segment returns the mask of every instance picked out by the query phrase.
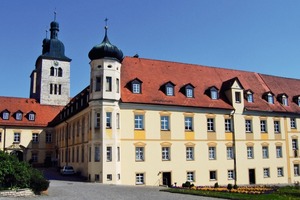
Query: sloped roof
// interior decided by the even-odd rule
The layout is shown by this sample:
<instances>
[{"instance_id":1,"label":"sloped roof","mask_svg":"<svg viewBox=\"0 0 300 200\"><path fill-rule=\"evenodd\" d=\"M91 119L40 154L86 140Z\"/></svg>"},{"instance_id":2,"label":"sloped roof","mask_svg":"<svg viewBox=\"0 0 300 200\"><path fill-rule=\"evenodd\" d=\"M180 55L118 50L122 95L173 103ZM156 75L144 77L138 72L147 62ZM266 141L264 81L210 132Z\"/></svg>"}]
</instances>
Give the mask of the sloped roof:
<instances>
[{"instance_id":1,"label":"sloped roof","mask_svg":"<svg viewBox=\"0 0 300 200\"><path fill-rule=\"evenodd\" d=\"M1 112L0 121L0 126L13 126L36 127L46 127L51 120L56 116L63 107L63 106L42 105L39 103L34 99L28 98L6 97L0 96L0 114ZM15 119L14 114L18 111L24 112L23 113L23 117L20 121ZM9 111L10 115L9 120L4 120L2 117L2 112L6 110ZM35 113L35 120L31 121L26 118L26 114L30 113L31 111Z\"/></svg>"},{"instance_id":2,"label":"sloped roof","mask_svg":"<svg viewBox=\"0 0 300 200\"><path fill-rule=\"evenodd\" d=\"M247 110L268 111L277 112L291 112L300 113L300 108L292 101L292 97L300 94L300 80L296 79L292 79L260 74L253 72L197 65L139 58L135 57L125 57L122 63L121 76L122 91L121 96L121 101L127 103L134 103L153 104L183 106L210 108L234 109L225 96L224 91L220 90L220 98L217 100L212 100L205 92L209 87L214 86L221 89L223 84L231 80L238 80L241 84L244 90L251 90L254 94L254 103L250 103L246 101L244 105ZM270 91L275 95L274 99L279 94L286 93L289 97L289 106L284 106L275 99L274 105L268 103L263 97L263 93ZM175 96L167 96L159 89L161 85L169 81L175 84ZM142 94L133 94L127 84L137 78L142 81ZM184 94L180 92L180 88L189 83L194 86L194 98L187 98Z\"/></svg>"}]
</instances>

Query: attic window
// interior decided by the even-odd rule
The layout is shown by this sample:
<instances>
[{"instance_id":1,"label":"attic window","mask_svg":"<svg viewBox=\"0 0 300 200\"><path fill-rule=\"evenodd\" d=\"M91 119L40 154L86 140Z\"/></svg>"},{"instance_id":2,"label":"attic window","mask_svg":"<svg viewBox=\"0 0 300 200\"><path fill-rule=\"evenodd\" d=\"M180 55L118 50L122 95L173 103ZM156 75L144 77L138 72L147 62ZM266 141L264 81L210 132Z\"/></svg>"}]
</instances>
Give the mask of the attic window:
<instances>
[{"instance_id":1,"label":"attic window","mask_svg":"<svg viewBox=\"0 0 300 200\"><path fill-rule=\"evenodd\" d=\"M15 116L17 118L15 119L19 121L22 120L22 113L21 112L17 112Z\"/></svg>"},{"instance_id":2,"label":"attic window","mask_svg":"<svg viewBox=\"0 0 300 200\"><path fill-rule=\"evenodd\" d=\"M284 95L282 95L282 99L280 100L282 100L282 104L285 106L288 106L288 97Z\"/></svg>"},{"instance_id":3,"label":"attic window","mask_svg":"<svg viewBox=\"0 0 300 200\"><path fill-rule=\"evenodd\" d=\"M191 84L187 84L189 85L184 86L183 90L184 89L185 96L188 98L193 98L194 96L194 88Z\"/></svg>"},{"instance_id":4,"label":"attic window","mask_svg":"<svg viewBox=\"0 0 300 200\"><path fill-rule=\"evenodd\" d=\"M28 116L28 120L30 121L34 121L35 119L35 114L33 113L29 113Z\"/></svg>"},{"instance_id":5,"label":"attic window","mask_svg":"<svg viewBox=\"0 0 300 200\"><path fill-rule=\"evenodd\" d=\"M214 87L213 86L210 90L211 99L215 100L218 99L218 90Z\"/></svg>"},{"instance_id":6,"label":"attic window","mask_svg":"<svg viewBox=\"0 0 300 200\"><path fill-rule=\"evenodd\" d=\"M270 104L274 104L274 98L272 94L270 93L268 93L267 98L268 103Z\"/></svg>"},{"instance_id":7,"label":"attic window","mask_svg":"<svg viewBox=\"0 0 300 200\"><path fill-rule=\"evenodd\" d=\"M141 92L141 81L140 81L137 79L136 79L131 82L132 86L131 84L132 90L132 92L136 94L140 94Z\"/></svg>"},{"instance_id":8,"label":"attic window","mask_svg":"<svg viewBox=\"0 0 300 200\"><path fill-rule=\"evenodd\" d=\"M254 101L253 96L253 92L249 90L246 92L246 98L248 102L253 103Z\"/></svg>"},{"instance_id":9,"label":"attic window","mask_svg":"<svg viewBox=\"0 0 300 200\"><path fill-rule=\"evenodd\" d=\"M169 96L174 96L174 86L172 84L168 83L167 85L166 83L166 95Z\"/></svg>"},{"instance_id":10,"label":"attic window","mask_svg":"<svg viewBox=\"0 0 300 200\"><path fill-rule=\"evenodd\" d=\"M4 120L8 120L9 118L9 112L8 111L4 111L2 114L3 121Z\"/></svg>"}]
</instances>

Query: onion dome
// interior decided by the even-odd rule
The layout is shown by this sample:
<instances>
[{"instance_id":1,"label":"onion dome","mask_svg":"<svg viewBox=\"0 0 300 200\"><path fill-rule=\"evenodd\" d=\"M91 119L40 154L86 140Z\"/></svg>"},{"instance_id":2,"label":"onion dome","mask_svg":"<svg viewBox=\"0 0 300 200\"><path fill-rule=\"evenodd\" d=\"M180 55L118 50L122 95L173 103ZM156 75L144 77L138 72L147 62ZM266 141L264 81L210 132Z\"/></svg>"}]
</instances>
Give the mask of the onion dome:
<instances>
[{"instance_id":1,"label":"onion dome","mask_svg":"<svg viewBox=\"0 0 300 200\"><path fill-rule=\"evenodd\" d=\"M107 58L116 60L120 62L123 60L123 54L121 50L117 47L116 46L111 44L107 36L107 31L108 27L106 25L105 28L105 36L101 44L94 46L90 51L88 55L90 59L90 60L94 60L98 59Z\"/></svg>"},{"instance_id":2,"label":"onion dome","mask_svg":"<svg viewBox=\"0 0 300 200\"><path fill-rule=\"evenodd\" d=\"M47 38L47 35L46 37L43 41L42 48L42 55L39 56L36 62L41 59L54 59L64 61L71 61L71 59L66 56L65 55L65 49L64 45L58 38L59 27L59 23L55 21L52 21L50 24L50 39Z\"/></svg>"}]
</instances>

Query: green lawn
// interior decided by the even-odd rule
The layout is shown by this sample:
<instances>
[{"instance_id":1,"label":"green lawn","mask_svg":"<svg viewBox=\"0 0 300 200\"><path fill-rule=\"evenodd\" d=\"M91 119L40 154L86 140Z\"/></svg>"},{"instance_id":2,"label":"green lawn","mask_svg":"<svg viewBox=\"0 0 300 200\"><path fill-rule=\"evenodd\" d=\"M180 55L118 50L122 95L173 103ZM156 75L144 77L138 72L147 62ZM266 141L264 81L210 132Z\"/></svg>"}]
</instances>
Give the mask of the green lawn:
<instances>
[{"instance_id":1,"label":"green lawn","mask_svg":"<svg viewBox=\"0 0 300 200\"><path fill-rule=\"evenodd\" d=\"M227 192L204 191L198 190L185 189L177 188L172 188L160 190L166 192L177 193L193 195L206 196L211 197L215 197L227 199L244 200L254 200L252 199L259 200L295 200L299 199L300 200L300 188L299 188L288 186L284 187L281 187L276 191L272 193L268 194L246 194Z\"/></svg>"}]
</instances>

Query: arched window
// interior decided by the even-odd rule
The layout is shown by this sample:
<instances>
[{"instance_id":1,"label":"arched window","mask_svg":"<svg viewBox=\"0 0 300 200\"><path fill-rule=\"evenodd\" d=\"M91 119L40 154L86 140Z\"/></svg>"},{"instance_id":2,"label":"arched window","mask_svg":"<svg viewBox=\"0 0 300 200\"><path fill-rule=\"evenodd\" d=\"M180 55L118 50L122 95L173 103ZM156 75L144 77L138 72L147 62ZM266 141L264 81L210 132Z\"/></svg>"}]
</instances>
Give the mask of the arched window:
<instances>
[{"instance_id":1,"label":"arched window","mask_svg":"<svg viewBox=\"0 0 300 200\"><path fill-rule=\"evenodd\" d=\"M50 70L50 76L54 76L54 67L51 67Z\"/></svg>"},{"instance_id":2,"label":"arched window","mask_svg":"<svg viewBox=\"0 0 300 200\"><path fill-rule=\"evenodd\" d=\"M58 77L62 77L63 72L62 68L58 68Z\"/></svg>"}]
</instances>

